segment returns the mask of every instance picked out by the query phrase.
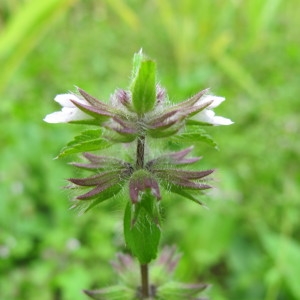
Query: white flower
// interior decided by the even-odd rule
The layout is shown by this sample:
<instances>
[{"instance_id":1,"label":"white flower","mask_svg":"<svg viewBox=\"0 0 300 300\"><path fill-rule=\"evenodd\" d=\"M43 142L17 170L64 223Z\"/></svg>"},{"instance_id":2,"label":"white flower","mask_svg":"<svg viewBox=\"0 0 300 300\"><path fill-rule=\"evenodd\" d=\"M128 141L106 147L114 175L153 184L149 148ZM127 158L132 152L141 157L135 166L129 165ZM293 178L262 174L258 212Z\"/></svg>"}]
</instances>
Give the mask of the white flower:
<instances>
[{"instance_id":1,"label":"white flower","mask_svg":"<svg viewBox=\"0 0 300 300\"><path fill-rule=\"evenodd\" d=\"M200 101L196 104L198 104L206 102L213 102L193 118L194 119L201 122L216 126L221 125L230 125L234 123L229 119L219 116L215 116L215 112L212 109L220 105L225 99L224 97L220 97L211 95L206 95L202 97L201 97Z\"/></svg>"},{"instance_id":2,"label":"white flower","mask_svg":"<svg viewBox=\"0 0 300 300\"><path fill-rule=\"evenodd\" d=\"M60 111L49 114L44 118L44 121L50 123L68 123L66 122L85 120L91 119L93 118L79 109L70 101L73 100L82 104L90 104L85 100L80 98L73 94L60 94L56 96L54 100L59 103L62 107L62 110Z\"/></svg>"}]
</instances>

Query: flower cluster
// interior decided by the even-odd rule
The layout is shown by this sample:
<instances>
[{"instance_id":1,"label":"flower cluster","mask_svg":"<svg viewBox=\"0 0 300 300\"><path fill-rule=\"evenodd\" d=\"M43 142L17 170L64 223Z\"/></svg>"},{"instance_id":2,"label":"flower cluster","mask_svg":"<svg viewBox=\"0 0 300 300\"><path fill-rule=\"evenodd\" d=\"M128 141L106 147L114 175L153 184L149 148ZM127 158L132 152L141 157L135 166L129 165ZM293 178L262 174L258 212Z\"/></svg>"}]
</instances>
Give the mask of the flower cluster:
<instances>
[{"instance_id":1,"label":"flower cluster","mask_svg":"<svg viewBox=\"0 0 300 300\"><path fill-rule=\"evenodd\" d=\"M200 296L209 286L207 283L201 283L191 284L177 281L174 275L177 266L181 257L181 255L176 251L176 247L172 246L173 247L164 247L158 258L151 266L151 276L152 280L150 286L150 291L151 299L172 300L190 299L191 300L207 300L206 296ZM140 287L136 284L139 282L138 275L139 273L138 266L132 256L128 255L129 254L118 253L115 260L111 262L113 268L119 279L119 284L111 287L94 290L84 290L84 293L93 299L142 299Z\"/></svg>"},{"instance_id":2,"label":"flower cluster","mask_svg":"<svg viewBox=\"0 0 300 300\"><path fill-rule=\"evenodd\" d=\"M72 94L62 94L55 97L55 101L59 103L62 107L61 111L47 115L44 120L49 123L60 123L65 122L90 124L103 126L113 132L113 136L122 142L133 142L138 136L145 135L155 138L167 137L177 133L186 123L189 119L204 125L211 125L215 126L232 124L232 120L219 116L215 116L213 109L225 100L225 98L216 96L209 95L207 90L203 90L187 100L178 104L172 105L168 100L164 89L157 85L156 88L156 101L153 110L142 114L136 112L132 102L132 95L130 91L118 89L111 97L109 105L93 97L83 90L78 87L78 95Z\"/></svg>"},{"instance_id":3,"label":"flower cluster","mask_svg":"<svg viewBox=\"0 0 300 300\"><path fill-rule=\"evenodd\" d=\"M80 200L94 200L92 206L116 195L127 181L128 183L130 200L134 204L140 202L142 193L149 190L157 201L161 199L161 186L177 194L181 195L194 201L199 202L194 196L192 192L210 188L205 179L214 170L200 171L189 171L182 169L183 166L191 164L199 160L199 158L185 158L192 148L186 149L178 152L167 154L149 161L145 161L145 139L149 137L155 139L169 137L175 135L190 125L210 125L214 126L232 124L231 120L220 116L216 116L213 110L223 102L226 98L210 95L208 89L199 92L190 98L178 104L174 104L170 102L164 88L157 84L155 77L155 63L151 60L145 58L141 52L134 56L133 78L129 90L120 89L116 90L108 103L99 100L77 87L77 94L64 94L56 96L54 100L62 106L61 111L47 115L44 120L50 123L59 123L63 122L95 125L105 129L103 134L105 139L115 143L126 143L137 142L136 163L134 164L111 157L98 156L90 153L83 154L89 163L74 163L75 167L83 168L96 173L88 178L71 178L70 181L73 185L91 189L76 198Z\"/></svg>"},{"instance_id":4,"label":"flower cluster","mask_svg":"<svg viewBox=\"0 0 300 300\"><path fill-rule=\"evenodd\" d=\"M88 161L88 163L71 163L76 167L91 171L97 174L84 178L69 178L70 182L85 189L93 188L81 195L77 196L77 200L94 200L90 205L92 207L103 201L113 197L121 191L123 185L128 181L129 193L131 201L134 205L139 202L143 193L148 189L157 200L161 200L161 195L160 186L173 193L178 194L201 204L200 200L193 196L193 192L212 188L207 182L205 178L213 172L213 170L197 171L191 171L183 170L182 167L193 163L199 160L199 157L185 158L191 152L192 146L181 151L165 154L146 163L143 169L136 169L135 165L113 157L102 156L98 156L91 153L83 153L83 155Z\"/></svg>"},{"instance_id":5,"label":"flower cluster","mask_svg":"<svg viewBox=\"0 0 300 300\"><path fill-rule=\"evenodd\" d=\"M225 100L223 97L209 95L207 90L203 90L192 97L178 104L171 104L167 97L164 89L156 84L155 94L155 102L152 110L141 113L134 108L132 92L119 89L112 95L109 104L95 98L78 87L78 94L64 94L56 96L55 100L64 108L59 112L55 112L45 117L45 122L56 123L65 122L91 124L103 127L108 131L105 138L118 142L132 142L137 139L139 141L147 136L154 138L168 137L175 134L189 122L205 125L227 125L232 124L231 120L215 115L213 109ZM89 153L82 154L89 163L73 163L74 166L95 172L95 174L86 178L72 178L68 180L74 185L92 189L77 197L78 200L93 200L89 208L118 194L126 182L128 182L130 200L134 204L139 202L144 191L149 190L157 200L161 199L160 185L171 192L175 193L199 203L198 199L193 195L195 191L211 188L207 183L205 178L213 172L213 170L199 171L188 171L181 168L199 160L201 158L185 158L192 151L191 147L178 152L166 154L142 164L133 164L113 157L99 156Z\"/></svg>"}]
</instances>

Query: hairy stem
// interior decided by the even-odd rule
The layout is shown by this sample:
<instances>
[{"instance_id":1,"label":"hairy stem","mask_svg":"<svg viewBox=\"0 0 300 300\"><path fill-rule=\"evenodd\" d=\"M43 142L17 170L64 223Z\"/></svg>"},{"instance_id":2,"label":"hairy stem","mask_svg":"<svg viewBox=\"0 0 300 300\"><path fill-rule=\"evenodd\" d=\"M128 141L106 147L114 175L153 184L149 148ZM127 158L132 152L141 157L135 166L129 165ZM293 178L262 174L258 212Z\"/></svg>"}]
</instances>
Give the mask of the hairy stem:
<instances>
[{"instance_id":1,"label":"hairy stem","mask_svg":"<svg viewBox=\"0 0 300 300\"><path fill-rule=\"evenodd\" d=\"M136 161L136 169L142 169L144 166L144 160L145 142L145 137L143 136L139 136L137 140L137 144Z\"/></svg>"},{"instance_id":2,"label":"hairy stem","mask_svg":"<svg viewBox=\"0 0 300 300\"><path fill-rule=\"evenodd\" d=\"M142 299L146 299L149 298L150 295L149 290L149 283L148 264L142 264L140 265L141 275L141 285L142 283L141 289L141 293Z\"/></svg>"},{"instance_id":3,"label":"hairy stem","mask_svg":"<svg viewBox=\"0 0 300 300\"><path fill-rule=\"evenodd\" d=\"M148 264L142 264L140 265L141 279L141 295L142 299L146 299L150 297L149 290L149 279L148 268ZM142 169L144 166L145 143L145 136L139 136L137 140L136 162L136 169Z\"/></svg>"}]
</instances>

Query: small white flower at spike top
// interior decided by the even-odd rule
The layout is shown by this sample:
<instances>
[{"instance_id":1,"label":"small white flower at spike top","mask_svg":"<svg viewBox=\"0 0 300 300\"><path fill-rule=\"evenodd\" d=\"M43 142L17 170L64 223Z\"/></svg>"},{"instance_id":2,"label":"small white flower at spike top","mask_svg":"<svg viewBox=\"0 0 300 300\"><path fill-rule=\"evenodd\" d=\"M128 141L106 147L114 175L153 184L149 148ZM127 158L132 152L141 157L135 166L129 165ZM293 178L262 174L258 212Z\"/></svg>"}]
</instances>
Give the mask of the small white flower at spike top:
<instances>
[{"instance_id":1,"label":"small white flower at spike top","mask_svg":"<svg viewBox=\"0 0 300 300\"><path fill-rule=\"evenodd\" d=\"M223 97L216 96L210 95L206 95L202 97L201 98L197 105L210 102L212 103L209 105L203 110L196 115L193 119L204 123L214 125L212 126L226 125L230 125L234 123L230 119L219 116L215 116L215 112L212 109L220 105L226 99Z\"/></svg>"},{"instance_id":2,"label":"small white flower at spike top","mask_svg":"<svg viewBox=\"0 0 300 300\"><path fill-rule=\"evenodd\" d=\"M72 101L75 101L79 103L87 105L89 103L85 100L80 98L73 94L60 94L56 96L54 100L59 103L62 107L62 110L60 111L49 114L44 118L44 121L50 123L69 123L67 122L86 120L92 119L92 117L87 114L83 112L74 105Z\"/></svg>"}]
</instances>

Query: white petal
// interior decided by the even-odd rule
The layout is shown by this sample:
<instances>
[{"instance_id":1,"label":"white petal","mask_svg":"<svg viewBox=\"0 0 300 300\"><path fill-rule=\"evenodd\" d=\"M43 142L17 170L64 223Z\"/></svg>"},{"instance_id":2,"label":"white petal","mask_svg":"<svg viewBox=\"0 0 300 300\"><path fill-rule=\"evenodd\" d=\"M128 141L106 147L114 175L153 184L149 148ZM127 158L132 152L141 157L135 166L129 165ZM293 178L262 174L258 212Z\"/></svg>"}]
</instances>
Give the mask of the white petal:
<instances>
[{"instance_id":1,"label":"white petal","mask_svg":"<svg viewBox=\"0 0 300 300\"><path fill-rule=\"evenodd\" d=\"M59 94L58 96L57 94L54 100L59 103L62 107L66 107L73 108L76 106L69 100L74 100L81 103L86 104L88 103L85 100L81 99L80 98L73 94Z\"/></svg>"},{"instance_id":2,"label":"white petal","mask_svg":"<svg viewBox=\"0 0 300 300\"><path fill-rule=\"evenodd\" d=\"M84 120L93 119L91 116L83 112L79 109L77 107L73 108L64 107L63 109L62 107L62 113L64 114L67 121L65 122L75 121Z\"/></svg>"},{"instance_id":3,"label":"white petal","mask_svg":"<svg viewBox=\"0 0 300 300\"><path fill-rule=\"evenodd\" d=\"M209 109L214 108L218 106L224 101L225 101L225 98L223 97L216 96L210 95L206 95L202 97L201 98L201 102L209 102L213 101L212 102L207 108Z\"/></svg>"},{"instance_id":4,"label":"white petal","mask_svg":"<svg viewBox=\"0 0 300 300\"><path fill-rule=\"evenodd\" d=\"M234 123L234 121L233 123L230 119L219 116L215 116L214 119L214 124L212 124L216 126L221 125L230 125Z\"/></svg>"},{"instance_id":5,"label":"white petal","mask_svg":"<svg viewBox=\"0 0 300 300\"><path fill-rule=\"evenodd\" d=\"M52 113L52 114L47 115L44 119L45 122L52 123L65 123L73 121L77 121L84 120L92 119L92 117L79 110L79 109L75 107L75 108L64 107L61 111Z\"/></svg>"},{"instance_id":6,"label":"white petal","mask_svg":"<svg viewBox=\"0 0 300 300\"><path fill-rule=\"evenodd\" d=\"M60 111L61 112L56 112L46 115L46 117L44 119L45 122L50 123L67 123L66 118L64 113Z\"/></svg>"},{"instance_id":7,"label":"white petal","mask_svg":"<svg viewBox=\"0 0 300 300\"><path fill-rule=\"evenodd\" d=\"M195 117L196 120L202 122L212 124L213 119L215 115L215 113L211 110L204 109L204 110L197 114Z\"/></svg>"},{"instance_id":8,"label":"white petal","mask_svg":"<svg viewBox=\"0 0 300 300\"><path fill-rule=\"evenodd\" d=\"M195 118L198 121L216 126L221 125L230 125L234 123L229 119L219 116L215 116L215 115L214 111L207 109L206 109L197 114Z\"/></svg>"}]
</instances>

